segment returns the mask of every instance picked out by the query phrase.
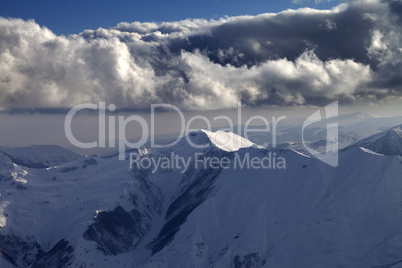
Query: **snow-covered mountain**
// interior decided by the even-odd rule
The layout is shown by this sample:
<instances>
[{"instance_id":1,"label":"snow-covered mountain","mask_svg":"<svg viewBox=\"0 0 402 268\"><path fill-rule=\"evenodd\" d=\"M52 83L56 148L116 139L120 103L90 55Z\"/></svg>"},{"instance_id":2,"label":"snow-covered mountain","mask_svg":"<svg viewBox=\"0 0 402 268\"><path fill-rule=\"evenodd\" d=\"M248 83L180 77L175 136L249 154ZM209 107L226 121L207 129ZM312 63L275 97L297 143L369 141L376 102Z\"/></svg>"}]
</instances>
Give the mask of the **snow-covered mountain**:
<instances>
[{"instance_id":1,"label":"snow-covered mountain","mask_svg":"<svg viewBox=\"0 0 402 268\"><path fill-rule=\"evenodd\" d=\"M389 129L361 140L349 146L351 147L363 147L377 153L387 155L398 155L402 156L402 125L398 125L400 126L393 127Z\"/></svg>"},{"instance_id":2,"label":"snow-covered mountain","mask_svg":"<svg viewBox=\"0 0 402 268\"><path fill-rule=\"evenodd\" d=\"M339 166L335 168L291 150L267 150L235 134L195 131L170 148L143 148L132 151L134 158L126 154L126 161L118 161L118 155L107 157L85 157L47 169L33 169L15 164L5 157L0 163L0 267L373 267L398 267L402 262L402 157L381 155L358 147L351 147L339 155ZM215 159L224 161L223 165L216 165ZM258 166L258 159L262 159L263 164ZM254 161L250 167L247 159Z\"/></svg>"},{"instance_id":3,"label":"snow-covered mountain","mask_svg":"<svg viewBox=\"0 0 402 268\"><path fill-rule=\"evenodd\" d=\"M0 146L0 154L9 158L12 162L21 166L32 168L45 168L57 165L63 163L69 162L80 157L81 156L60 146L54 145L33 145L28 147L17 147L13 148Z\"/></svg>"}]
</instances>

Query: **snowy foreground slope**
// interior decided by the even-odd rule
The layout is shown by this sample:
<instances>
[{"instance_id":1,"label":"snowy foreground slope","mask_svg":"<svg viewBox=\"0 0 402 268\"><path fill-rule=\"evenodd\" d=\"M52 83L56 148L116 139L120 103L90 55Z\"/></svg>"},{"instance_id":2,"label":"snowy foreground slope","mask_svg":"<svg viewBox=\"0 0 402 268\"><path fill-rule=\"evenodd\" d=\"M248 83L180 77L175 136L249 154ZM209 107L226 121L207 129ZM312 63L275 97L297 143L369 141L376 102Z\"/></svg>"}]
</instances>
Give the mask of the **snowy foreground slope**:
<instances>
[{"instance_id":1,"label":"snowy foreground slope","mask_svg":"<svg viewBox=\"0 0 402 268\"><path fill-rule=\"evenodd\" d=\"M143 149L131 151L140 159L166 160L175 156L190 160L187 168L183 165L158 169L153 165L146 169L135 164L131 170L128 152L126 161L119 161L118 156L81 158L59 166L43 169L32 169L20 166L5 158L0 163L0 267L374 267L402 267L402 157L382 155L360 147L352 147L339 154L339 167L333 168L314 158L310 158L291 150L269 151L233 134L198 131L189 134L190 141L197 145L210 145L206 148L193 148L185 138L173 147L157 149ZM286 168L282 169L272 162L270 168L235 167L236 159L264 159L286 159ZM229 163L223 167L195 165L196 154L203 159L229 159ZM224 140L233 136L234 142L227 144Z\"/></svg>"}]
</instances>

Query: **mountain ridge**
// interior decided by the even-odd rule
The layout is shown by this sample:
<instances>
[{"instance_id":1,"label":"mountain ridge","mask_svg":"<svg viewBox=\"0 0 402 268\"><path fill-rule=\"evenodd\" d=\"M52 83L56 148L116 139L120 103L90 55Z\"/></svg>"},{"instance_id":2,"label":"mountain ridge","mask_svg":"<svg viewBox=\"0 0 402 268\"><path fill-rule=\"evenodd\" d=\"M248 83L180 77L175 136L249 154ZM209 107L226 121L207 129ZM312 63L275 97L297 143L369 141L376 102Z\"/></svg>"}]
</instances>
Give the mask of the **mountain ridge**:
<instances>
[{"instance_id":1,"label":"mountain ridge","mask_svg":"<svg viewBox=\"0 0 402 268\"><path fill-rule=\"evenodd\" d=\"M344 151L354 147L362 147L370 150L377 153L387 155L397 155L402 156L402 124L401 124L378 133L361 140L345 148Z\"/></svg>"},{"instance_id":2,"label":"mountain ridge","mask_svg":"<svg viewBox=\"0 0 402 268\"><path fill-rule=\"evenodd\" d=\"M46 168L71 161L82 157L74 152L63 147L56 145L32 145L25 147L6 147L0 146L0 153L4 155L9 158L12 162L21 166L32 168Z\"/></svg>"}]
</instances>

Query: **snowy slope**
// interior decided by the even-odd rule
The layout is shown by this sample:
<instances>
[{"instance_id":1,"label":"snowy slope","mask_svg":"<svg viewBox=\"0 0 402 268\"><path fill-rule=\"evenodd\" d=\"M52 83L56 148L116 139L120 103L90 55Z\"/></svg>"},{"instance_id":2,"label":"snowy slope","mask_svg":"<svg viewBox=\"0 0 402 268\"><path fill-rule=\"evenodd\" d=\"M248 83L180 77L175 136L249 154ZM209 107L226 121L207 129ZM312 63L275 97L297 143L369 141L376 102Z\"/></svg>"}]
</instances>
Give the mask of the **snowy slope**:
<instances>
[{"instance_id":1,"label":"snowy slope","mask_svg":"<svg viewBox=\"0 0 402 268\"><path fill-rule=\"evenodd\" d=\"M363 147L371 150L377 153L388 155L398 155L402 156L402 125L398 125L400 126L393 127L384 131L366 138L355 143L350 146L351 148L356 147Z\"/></svg>"},{"instance_id":2,"label":"snowy slope","mask_svg":"<svg viewBox=\"0 0 402 268\"><path fill-rule=\"evenodd\" d=\"M147 229L150 222L151 215L160 209L158 205L161 201L160 193L150 183L139 176L135 179L128 169L127 161L118 161L116 156L109 159L97 158L83 158L65 165L46 169L30 169L10 163L3 164L0 186L0 212L2 216L0 223L0 244L2 253L12 258L19 267L27 267L30 263L35 267L51 267L47 254L42 256L44 252L52 253L52 248L64 239L74 249L75 257L79 262L81 254L86 253L81 264L89 266L91 258L96 260L106 252L123 253L128 251ZM136 225L127 227L121 217L135 220L139 210L141 210L141 221ZM101 230L104 236L103 241L98 240L94 231ZM130 241L122 243L122 237L131 237ZM102 258L103 265L114 263L114 258L105 263ZM72 256L61 250L62 255L66 255L68 260ZM91 257L91 250L96 251L95 255ZM107 240L106 246L101 244ZM29 254L29 259L23 256ZM59 263L61 258L56 258ZM33 261L39 261L36 265Z\"/></svg>"},{"instance_id":3,"label":"snowy slope","mask_svg":"<svg viewBox=\"0 0 402 268\"><path fill-rule=\"evenodd\" d=\"M260 146L259 146L248 140L234 133L230 132L218 131L214 132L203 130L199 130L205 134L209 141L210 140L211 144L222 150L231 152L236 151L237 151L242 148L254 147L259 148L264 148ZM198 133L196 132L192 134L195 135Z\"/></svg>"},{"instance_id":4,"label":"snowy slope","mask_svg":"<svg viewBox=\"0 0 402 268\"><path fill-rule=\"evenodd\" d=\"M28 167L33 168L44 168L53 166L71 161L80 157L79 155L71 151L59 146L53 145L34 145L27 147L17 147L13 148L0 146L0 154L7 156L10 160L19 165Z\"/></svg>"},{"instance_id":5,"label":"snowy slope","mask_svg":"<svg viewBox=\"0 0 402 268\"><path fill-rule=\"evenodd\" d=\"M290 150L269 151L233 134L196 131L187 136L193 144L206 145L196 149L184 138L172 148L144 149L133 151L142 159L149 158L163 160L174 155L191 159L187 168L183 165L153 171L155 165L145 169L134 166L129 170L129 159L120 162L117 157L84 157L59 166L45 169L32 169L14 164L4 156L0 162L0 267L74 267L374 267L395 267L402 259L402 179L402 157L381 155L356 147L341 153L339 167L333 168L314 158L310 158ZM286 169L263 169L234 166L236 157L242 159L247 158L282 157L286 160ZM224 167L194 166L197 152L206 158L231 159L230 164ZM230 136L234 138L230 143L224 143Z\"/></svg>"},{"instance_id":6,"label":"snowy slope","mask_svg":"<svg viewBox=\"0 0 402 268\"><path fill-rule=\"evenodd\" d=\"M286 171L270 170L223 170L214 183L215 192L191 213L171 243L147 260L145 267L374 267L401 261L402 239L401 225L402 217L402 183L401 179L402 165L400 157L388 157L369 153L357 148L341 154L340 166L334 170L317 161L289 151L277 152L287 158L288 165ZM265 150L255 150L250 154L263 155Z\"/></svg>"}]
</instances>

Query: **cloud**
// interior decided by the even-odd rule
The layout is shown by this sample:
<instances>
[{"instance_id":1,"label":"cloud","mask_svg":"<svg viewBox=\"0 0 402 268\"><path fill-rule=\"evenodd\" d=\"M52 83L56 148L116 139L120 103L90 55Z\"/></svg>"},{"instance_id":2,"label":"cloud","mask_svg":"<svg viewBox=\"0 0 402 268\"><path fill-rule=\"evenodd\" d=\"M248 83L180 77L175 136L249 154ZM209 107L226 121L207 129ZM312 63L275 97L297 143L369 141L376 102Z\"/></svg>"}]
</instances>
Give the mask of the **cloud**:
<instances>
[{"instance_id":1,"label":"cloud","mask_svg":"<svg viewBox=\"0 0 402 268\"><path fill-rule=\"evenodd\" d=\"M176 22L152 23L121 23L110 29L87 30L77 35L58 36L33 21L0 18L0 106L4 109L53 109L68 108L80 103L105 101L114 104L119 108L148 109L151 103L170 103L185 109L218 109L235 107L239 101L248 106L275 105L321 105L336 99L349 103L357 101L384 101L402 97L402 32L401 1L356 0L347 2L331 10L317 10L308 8L251 16L228 17L217 20L190 19Z\"/></svg>"}]
</instances>

